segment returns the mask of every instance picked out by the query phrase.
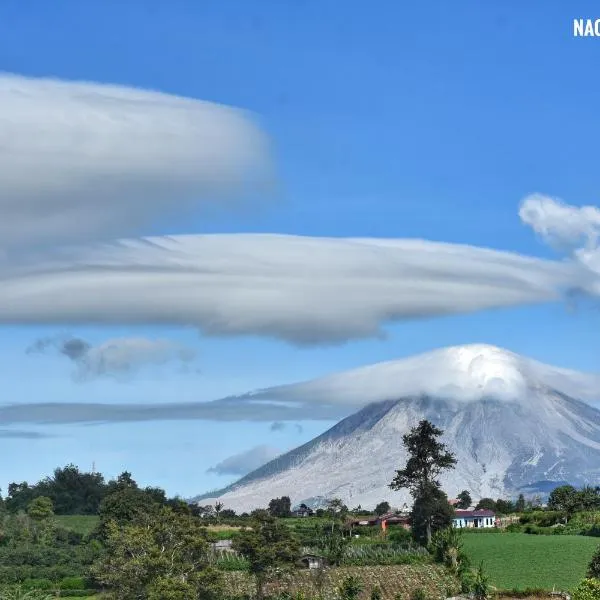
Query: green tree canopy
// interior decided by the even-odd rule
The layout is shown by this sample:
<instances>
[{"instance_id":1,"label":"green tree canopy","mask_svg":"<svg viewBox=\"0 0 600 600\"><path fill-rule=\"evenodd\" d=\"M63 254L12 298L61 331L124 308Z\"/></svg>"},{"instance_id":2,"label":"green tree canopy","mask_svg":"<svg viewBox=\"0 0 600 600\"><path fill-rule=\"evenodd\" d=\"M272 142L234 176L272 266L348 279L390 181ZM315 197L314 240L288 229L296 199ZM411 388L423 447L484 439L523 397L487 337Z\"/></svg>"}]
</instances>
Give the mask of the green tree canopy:
<instances>
[{"instance_id":1,"label":"green tree canopy","mask_svg":"<svg viewBox=\"0 0 600 600\"><path fill-rule=\"evenodd\" d=\"M264 594L264 586L277 569L289 567L298 559L300 550L298 541L288 527L264 511L257 511L254 516L252 527L241 531L239 535L233 540L233 548L247 559L251 573L255 576L257 585L257 598L262 598Z\"/></svg>"},{"instance_id":2,"label":"green tree canopy","mask_svg":"<svg viewBox=\"0 0 600 600\"><path fill-rule=\"evenodd\" d=\"M48 519L54 516L54 508L51 498L40 496L34 499L28 504L27 513L30 518L36 521L40 521Z\"/></svg>"},{"instance_id":3,"label":"green tree canopy","mask_svg":"<svg viewBox=\"0 0 600 600\"><path fill-rule=\"evenodd\" d=\"M409 458L404 468L397 471L393 480L390 484L390 488L395 490L408 489L413 497L412 519L416 519L413 523L412 528L416 539L422 540L421 527L425 528L425 538L429 545L436 529L450 522L453 511L448 502L446 495L441 491L438 477L443 471L454 468L456 461L455 457L439 439L443 435L443 431L426 420L421 420L417 426L403 436L403 443L408 453Z\"/></svg>"},{"instance_id":4,"label":"green tree canopy","mask_svg":"<svg viewBox=\"0 0 600 600\"><path fill-rule=\"evenodd\" d=\"M137 515L137 522L120 525L114 520L107 522L105 539L106 553L94 566L93 573L99 583L109 587L114 596L122 600L152 600L160 598L183 600L190 598L218 598L222 591L220 579L208 565L208 544L205 530L198 519L190 515L179 514L167 507L162 507L153 514Z\"/></svg>"},{"instance_id":5,"label":"green tree canopy","mask_svg":"<svg viewBox=\"0 0 600 600\"><path fill-rule=\"evenodd\" d=\"M472 504L472 498L468 490L463 490L458 494L457 498L458 502L456 507L460 509L465 509L469 508Z\"/></svg>"},{"instance_id":6,"label":"green tree canopy","mask_svg":"<svg viewBox=\"0 0 600 600\"><path fill-rule=\"evenodd\" d=\"M390 503L386 501L382 501L384 502L381 502L376 506L374 511L376 515L380 516L390 512L391 508Z\"/></svg>"}]
</instances>

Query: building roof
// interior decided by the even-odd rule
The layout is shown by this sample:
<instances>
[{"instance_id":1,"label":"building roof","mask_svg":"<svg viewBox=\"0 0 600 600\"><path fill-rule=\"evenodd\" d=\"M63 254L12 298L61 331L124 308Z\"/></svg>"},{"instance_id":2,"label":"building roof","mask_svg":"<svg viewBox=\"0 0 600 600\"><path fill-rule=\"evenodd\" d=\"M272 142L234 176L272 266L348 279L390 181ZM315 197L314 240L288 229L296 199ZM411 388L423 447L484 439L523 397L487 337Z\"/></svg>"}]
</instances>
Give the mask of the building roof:
<instances>
[{"instance_id":1,"label":"building roof","mask_svg":"<svg viewBox=\"0 0 600 600\"><path fill-rule=\"evenodd\" d=\"M490 510L455 510L455 518L469 518L490 517L495 517L495 513Z\"/></svg>"}]
</instances>

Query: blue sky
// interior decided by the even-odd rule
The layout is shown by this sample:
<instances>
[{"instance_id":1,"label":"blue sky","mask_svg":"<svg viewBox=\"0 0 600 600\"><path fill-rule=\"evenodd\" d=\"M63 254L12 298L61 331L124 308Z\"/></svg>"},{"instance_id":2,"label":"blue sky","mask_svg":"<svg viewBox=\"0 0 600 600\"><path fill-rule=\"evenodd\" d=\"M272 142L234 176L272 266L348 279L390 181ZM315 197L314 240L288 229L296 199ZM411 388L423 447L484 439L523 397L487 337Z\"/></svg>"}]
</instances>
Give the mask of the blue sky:
<instances>
[{"instance_id":1,"label":"blue sky","mask_svg":"<svg viewBox=\"0 0 600 600\"><path fill-rule=\"evenodd\" d=\"M596 74L600 56L600 40L572 38L572 18L593 16L594 3L549 1L488 3L471 1L414 3L381 2L365 10L365 3L308 0L264 3L175 1L164 3L135 0L97 3L29 1L5 1L0 8L0 59L3 70L30 77L51 77L142 87L252 110L273 141L278 181L277 196L257 209L153 220L145 233L157 235L185 233L284 233L315 236L416 238L481 246L547 258L557 258L518 218L519 203L528 193L541 192L576 205L597 204L600 85ZM559 303L401 322L386 327L387 339L354 341L338 346L299 348L285 342L254 337L209 338L175 327L75 327L3 326L0 342L5 402L137 402L206 401L449 345L479 342L495 344L551 364L598 372L598 311L585 307L571 312ZM333 423L309 421L272 433L269 423L209 423L193 420L85 426L27 426L56 436L37 440L0 438L0 452L13 458L0 467L0 487L16 479L36 479L69 462L114 475L127 468L144 484L162 485L171 494L190 495L229 483L235 475L206 474L206 470L229 457L263 443L283 451L310 439ZM66 331L93 344L127 335L164 337L197 349L198 357L187 373L171 365L143 369L127 382L99 379L83 383L74 381L72 365L58 356L25 354L32 341Z\"/></svg>"}]
</instances>

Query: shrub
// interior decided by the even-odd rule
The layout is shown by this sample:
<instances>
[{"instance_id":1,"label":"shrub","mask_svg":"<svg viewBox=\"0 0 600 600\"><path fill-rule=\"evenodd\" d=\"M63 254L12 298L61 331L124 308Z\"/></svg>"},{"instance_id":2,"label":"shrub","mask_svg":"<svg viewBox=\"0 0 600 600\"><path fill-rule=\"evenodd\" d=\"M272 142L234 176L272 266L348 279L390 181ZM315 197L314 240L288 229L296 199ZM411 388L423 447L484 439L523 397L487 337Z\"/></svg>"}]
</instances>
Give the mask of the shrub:
<instances>
[{"instance_id":1,"label":"shrub","mask_svg":"<svg viewBox=\"0 0 600 600\"><path fill-rule=\"evenodd\" d=\"M600 545L594 553L588 567L587 573L587 577L590 578L600 579Z\"/></svg>"},{"instance_id":2,"label":"shrub","mask_svg":"<svg viewBox=\"0 0 600 600\"><path fill-rule=\"evenodd\" d=\"M355 576L347 576L344 580L338 590L339 595L342 600L356 600L362 591L363 589L363 585L361 579Z\"/></svg>"},{"instance_id":3,"label":"shrub","mask_svg":"<svg viewBox=\"0 0 600 600\"><path fill-rule=\"evenodd\" d=\"M582 581L573 592L572 596L572 600L600 600L600 580L589 578Z\"/></svg>"},{"instance_id":4,"label":"shrub","mask_svg":"<svg viewBox=\"0 0 600 600\"><path fill-rule=\"evenodd\" d=\"M418 588L417 588L412 592L410 596L410 600L427 600L427 595L424 589L420 587Z\"/></svg>"},{"instance_id":5,"label":"shrub","mask_svg":"<svg viewBox=\"0 0 600 600\"><path fill-rule=\"evenodd\" d=\"M382 600L382 592L380 586L376 586L372 588L370 596L370 600Z\"/></svg>"}]
</instances>

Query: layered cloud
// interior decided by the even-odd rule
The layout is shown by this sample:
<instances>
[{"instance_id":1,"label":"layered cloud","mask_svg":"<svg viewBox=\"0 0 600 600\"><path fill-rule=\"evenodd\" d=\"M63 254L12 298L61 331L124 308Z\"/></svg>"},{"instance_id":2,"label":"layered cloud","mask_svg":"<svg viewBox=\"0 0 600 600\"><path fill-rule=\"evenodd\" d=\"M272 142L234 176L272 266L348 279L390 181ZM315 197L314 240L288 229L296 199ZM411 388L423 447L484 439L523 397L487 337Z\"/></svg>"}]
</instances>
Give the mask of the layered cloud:
<instances>
[{"instance_id":1,"label":"layered cloud","mask_svg":"<svg viewBox=\"0 0 600 600\"><path fill-rule=\"evenodd\" d=\"M59 243L140 234L159 216L184 214L191 209L230 203L268 189L271 179L266 138L248 115L233 108L157 92L101 84L39 79L3 74L0 78L0 135L2 142L0 149L0 216L0 249L24 248L49 242Z\"/></svg>"},{"instance_id":2,"label":"layered cloud","mask_svg":"<svg viewBox=\"0 0 600 600\"><path fill-rule=\"evenodd\" d=\"M125 404L99 403L45 402L21 404L8 404L0 405L0 426L19 424L62 425L77 424L100 424L134 422L195 420L231 422L236 421L259 422L269 422L275 420L299 421L303 420L322 421L334 421L348 415L351 407L339 404L312 405L308 414L306 404L274 400L265 400L261 391L257 400L253 401L252 394L208 402L162 403L135 403Z\"/></svg>"},{"instance_id":3,"label":"layered cloud","mask_svg":"<svg viewBox=\"0 0 600 600\"><path fill-rule=\"evenodd\" d=\"M249 450L229 457L210 468L207 472L219 475L231 475L242 476L256 469L282 454L281 450L265 445L259 445Z\"/></svg>"},{"instance_id":4,"label":"layered cloud","mask_svg":"<svg viewBox=\"0 0 600 600\"><path fill-rule=\"evenodd\" d=\"M8 439L29 440L33 440L44 439L54 437L50 435L42 432L26 431L22 430L6 429L0 429L0 439Z\"/></svg>"},{"instance_id":5,"label":"layered cloud","mask_svg":"<svg viewBox=\"0 0 600 600\"><path fill-rule=\"evenodd\" d=\"M197 356L193 349L165 339L152 339L140 337L128 337L111 339L95 346L89 342L80 338L69 336L56 336L37 339L26 351L31 354L51 352L63 356L75 365L75 379L82 381L103 377L110 377L118 379L127 378L145 366L161 365L171 362L187 366Z\"/></svg>"},{"instance_id":6,"label":"layered cloud","mask_svg":"<svg viewBox=\"0 0 600 600\"><path fill-rule=\"evenodd\" d=\"M399 320L471 312L485 309L560 300L565 290L581 288L586 271L575 263L548 261L476 247L412 240L296 237L287 235L234 234L224 235L157 237L64 249L0 270L0 323L21 324L169 324L198 327L205 335L256 335L281 339L296 344L332 344L354 339L383 336L385 324Z\"/></svg>"}]
</instances>

